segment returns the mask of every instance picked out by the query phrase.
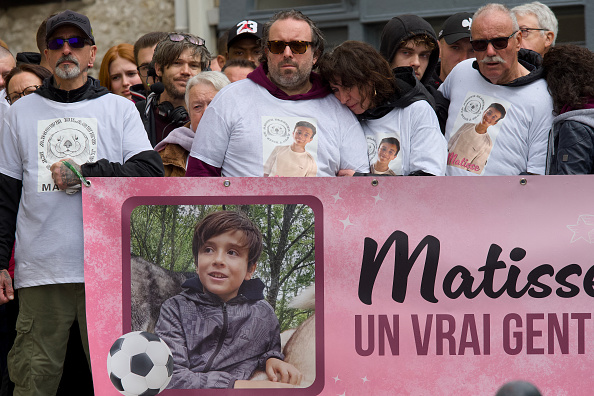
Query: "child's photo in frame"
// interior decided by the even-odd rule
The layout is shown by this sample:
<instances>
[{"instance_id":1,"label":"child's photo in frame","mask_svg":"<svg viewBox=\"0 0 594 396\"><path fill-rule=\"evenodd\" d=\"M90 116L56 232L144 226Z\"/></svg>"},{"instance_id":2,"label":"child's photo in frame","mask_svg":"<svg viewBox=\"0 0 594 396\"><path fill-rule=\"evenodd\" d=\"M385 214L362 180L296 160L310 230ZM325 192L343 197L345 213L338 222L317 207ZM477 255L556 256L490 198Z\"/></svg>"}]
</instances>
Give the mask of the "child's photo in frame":
<instances>
[{"instance_id":1,"label":"child's photo in frame","mask_svg":"<svg viewBox=\"0 0 594 396\"><path fill-rule=\"evenodd\" d=\"M140 205L133 210L130 217L131 281L131 331L146 331L156 333L168 344L174 356L174 373L167 389L266 388L306 388L315 381L315 222L313 209L303 204L259 204L255 205Z\"/></svg>"}]
</instances>

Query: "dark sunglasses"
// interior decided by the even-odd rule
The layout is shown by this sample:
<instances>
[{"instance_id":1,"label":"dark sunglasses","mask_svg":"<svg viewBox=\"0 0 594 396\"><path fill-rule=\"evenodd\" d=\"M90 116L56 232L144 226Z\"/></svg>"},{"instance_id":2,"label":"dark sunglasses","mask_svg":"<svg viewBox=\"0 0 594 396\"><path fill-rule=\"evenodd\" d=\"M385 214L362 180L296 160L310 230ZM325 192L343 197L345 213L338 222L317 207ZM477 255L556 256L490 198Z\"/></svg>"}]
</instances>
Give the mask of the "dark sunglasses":
<instances>
[{"instance_id":1,"label":"dark sunglasses","mask_svg":"<svg viewBox=\"0 0 594 396\"><path fill-rule=\"evenodd\" d=\"M71 48L79 49L84 47L87 41L84 37L72 37L67 39L61 38L57 38L49 40L47 45L49 50L57 50L63 47L63 46L67 41Z\"/></svg>"},{"instance_id":2,"label":"dark sunglasses","mask_svg":"<svg viewBox=\"0 0 594 396\"><path fill-rule=\"evenodd\" d=\"M270 52L274 54L282 54L285 50L287 45L294 54L303 54L306 52L309 45L312 45L312 42L304 41L292 41L288 42L284 41L268 41L267 46Z\"/></svg>"},{"instance_id":3,"label":"dark sunglasses","mask_svg":"<svg viewBox=\"0 0 594 396\"><path fill-rule=\"evenodd\" d=\"M199 37L191 36L193 35L181 34L169 34L168 37L170 41L176 42L180 42L184 40L186 40L192 44L199 46L204 46L205 44L205 40Z\"/></svg>"},{"instance_id":4,"label":"dark sunglasses","mask_svg":"<svg viewBox=\"0 0 594 396\"><path fill-rule=\"evenodd\" d=\"M501 50L507 48L509 39L513 37L519 30L513 32L510 36L506 37L499 37L487 40L471 40L471 45L474 51L480 51L478 52L486 51L490 42L496 50Z\"/></svg>"}]
</instances>

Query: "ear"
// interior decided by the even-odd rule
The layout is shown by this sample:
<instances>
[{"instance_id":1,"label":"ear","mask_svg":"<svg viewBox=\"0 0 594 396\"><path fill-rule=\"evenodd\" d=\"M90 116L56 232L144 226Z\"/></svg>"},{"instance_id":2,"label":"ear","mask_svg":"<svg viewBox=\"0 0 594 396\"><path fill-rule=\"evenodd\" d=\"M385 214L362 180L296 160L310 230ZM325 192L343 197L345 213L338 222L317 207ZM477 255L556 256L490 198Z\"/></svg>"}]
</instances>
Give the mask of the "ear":
<instances>
[{"instance_id":1,"label":"ear","mask_svg":"<svg viewBox=\"0 0 594 396\"><path fill-rule=\"evenodd\" d=\"M162 77L163 73L163 71L160 65L155 63L155 66L154 64L156 74L158 77Z\"/></svg>"},{"instance_id":2,"label":"ear","mask_svg":"<svg viewBox=\"0 0 594 396\"><path fill-rule=\"evenodd\" d=\"M97 47L96 45L92 45L90 49L91 52L88 67L91 68L92 68L95 60L96 59Z\"/></svg>"},{"instance_id":3,"label":"ear","mask_svg":"<svg viewBox=\"0 0 594 396\"><path fill-rule=\"evenodd\" d=\"M515 35L517 41L516 50L517 51L519 51L521 47L522 39L522 35L520 31L518 31Z\"/></svg>"},{"instance_id":4,"label":"ear","mask_svg":"<svg viewBox=\"0 0 594 396\"><path fill-rule=\"evenodd\" d=\"M226 57L222 55L218 55L216 58L216 60L218 64L221 69L224 67L226 61Z\"/></svg>"},{"instance_id":5,"label":"ear","mask_svg":"<svg viewBox=\"0 0 594 396\"><path fill-rule=\"evenodd\" d=\"M48 64L49 66L49 60L48 56L49 52L49 49L45 48L47 49L44 49L44 54L46 61Z\"/></svg>"},{"instance_id":6,"label":"ear","mask_svg":"<svg viewBox=\"0 0 594 396\"><path fill-rule=\"evenodd\" d=\"M245 280L250 280L252 277L256 269L257 265L257 263L254 263L254 264L250 266L248 264L248 270L244 279Z\"/></svg>"},{"instance_id":7,"label":"ear","mask_svg":"<svg viewBox=\"0 0 594 396\"><path fill-rule=\"evenodd\" d=\"M546 37L545 42L545 50L547 50L551 47L553 42L554 42L555 35L554 32L550 31L547 31L545 34Z\"/></svg>"}]
</instances>

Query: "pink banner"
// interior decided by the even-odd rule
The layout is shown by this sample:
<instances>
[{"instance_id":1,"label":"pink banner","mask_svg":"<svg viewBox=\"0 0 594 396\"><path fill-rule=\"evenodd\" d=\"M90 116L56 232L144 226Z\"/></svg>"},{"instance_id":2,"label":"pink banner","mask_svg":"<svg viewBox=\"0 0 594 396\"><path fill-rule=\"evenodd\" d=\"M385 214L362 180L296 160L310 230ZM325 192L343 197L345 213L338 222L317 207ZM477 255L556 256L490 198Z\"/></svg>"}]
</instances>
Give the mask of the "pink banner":
<instances>
[{"instance_id":1,"label":"pink banner","mask_svg":"<svg viewBox=\"0 0 594 396\"><path fill-rule=\"evenodd\" d=\"M532 382L546 395L587 395L594 386L594 319L592 313L594 293L594 192L590 176L530 176L522 177L460 177L308 178L244 178L92 179L92 187L83 190L88 331L96 396L118 395L107 374L106 358L111 345L121 335L131 331L130 280L130 213L138 205L306 204L315 214L315 285L316 296L315 379L311 386L282 393L300 395L493 395L504 382L521 379ZM279 390L164 390L162 395L278 394Z\"/></svg>"}]
</instances>

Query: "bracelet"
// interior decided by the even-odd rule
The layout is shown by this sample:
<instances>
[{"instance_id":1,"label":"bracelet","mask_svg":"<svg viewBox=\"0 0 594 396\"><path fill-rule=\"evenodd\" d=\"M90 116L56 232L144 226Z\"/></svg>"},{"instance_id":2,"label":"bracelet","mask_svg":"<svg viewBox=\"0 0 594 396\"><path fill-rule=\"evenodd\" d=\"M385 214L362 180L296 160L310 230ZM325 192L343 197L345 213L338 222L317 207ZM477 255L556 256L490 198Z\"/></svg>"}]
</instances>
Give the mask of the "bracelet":
<instances>
[{"instance_id":1,"label":"bracelet","mask_svg":"<svg viewBox=\"0 0 594 396\"><path fill-rule=\"evenodd\" d=\"M91 186L91 182L85 179L83 175L71 164L67 161L61 161L81 180L82 184L86 186L86 187L90 187Z\"/></svg>"}]
</instances>

